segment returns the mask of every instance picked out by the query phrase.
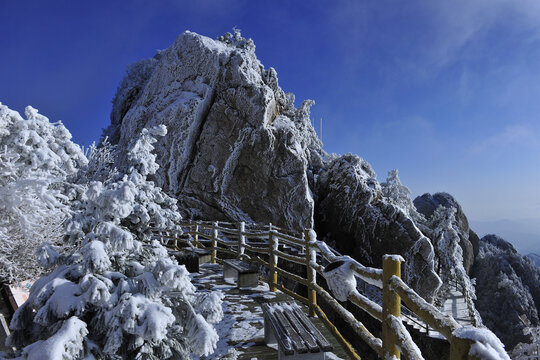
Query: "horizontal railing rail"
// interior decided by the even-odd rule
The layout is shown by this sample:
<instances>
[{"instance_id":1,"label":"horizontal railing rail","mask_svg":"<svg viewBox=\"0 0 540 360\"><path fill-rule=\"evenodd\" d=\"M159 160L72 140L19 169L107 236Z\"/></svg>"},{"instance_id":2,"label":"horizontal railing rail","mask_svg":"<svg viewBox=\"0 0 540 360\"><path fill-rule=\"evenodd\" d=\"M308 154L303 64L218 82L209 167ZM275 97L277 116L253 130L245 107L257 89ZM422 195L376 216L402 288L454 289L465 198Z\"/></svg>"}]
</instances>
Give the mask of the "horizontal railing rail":
<instances>
[{"instance_id":1,"label":"horizontal railing rail","mask_svg":"<svg viewBox=\"0 0 540 360\"><path fill-rule=\"evenodd\" d=\"M384 255L383 260L383 269L367 267L347 256L343 256L323 242L315 240L312 230L306 230L299 235L289 230L271 225L222 222L185 221L178 224L182 231L152 228L154 236L170 247L180 249L182 244L186 246L203 248L211 251L211 263L222 263L225 255L238 258L265 268L260 279L267 282L271 291L279 290L307 305L311 316L318 316L343 346L352 359L360 359L357 351L330 320L317 301L317 296L351 328L355 335L362 340L383 359L399 358L401 353L409 360L423 360L421 352L402 322L401 311L402 302L418 319L426 324L426 329L432 328L450 342L450 359L483 359L477 355L469 356L470 348L475 341L459 338L453 333L462 326L422 298L401 279L401 264L403 260L400 256ZM348 291L346 299L382 324L382 338L376 337L348 310L328 291L317 283L317 274L326 278L328 269L338 267L343 270L346 276L359 279L382 290L382 306L357 291L356 287ZM308 295L300 295L288 288L278 281L278 276L306 286ZM291 271L291 267L278 266L282 263L305 265L306 273L305 277Z\"/></svg>"}]
</instances>

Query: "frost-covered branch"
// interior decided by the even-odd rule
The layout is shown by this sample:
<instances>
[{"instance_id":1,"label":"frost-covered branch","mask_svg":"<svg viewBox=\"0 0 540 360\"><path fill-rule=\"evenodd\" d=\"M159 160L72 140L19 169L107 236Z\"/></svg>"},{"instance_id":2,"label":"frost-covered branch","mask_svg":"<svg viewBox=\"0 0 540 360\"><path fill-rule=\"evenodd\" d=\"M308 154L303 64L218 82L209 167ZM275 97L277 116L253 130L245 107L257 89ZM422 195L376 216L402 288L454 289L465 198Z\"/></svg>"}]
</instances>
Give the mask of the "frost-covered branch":
<instances>
[{"instance_id":1,"label":"frost-covered branch","mask_svg":"<svg viewBox=\"0 0 540 360\"><path fill-rule=\"evenodd\" d=\"M65 194L66 178L75 173L78 167L86 164L86 160L80 148L71 141L71 133L60 123L52 124L34 108L28 106L25 111L27 119L23 119L20 114L0 103L0 196L1 200L0 205L0 280L11 282L20 281L39 276L43 269L38 264L33 253L42 242L60 243L63 236L63 223L70 213L69 206Z\"/></svg>"}]
</instances>

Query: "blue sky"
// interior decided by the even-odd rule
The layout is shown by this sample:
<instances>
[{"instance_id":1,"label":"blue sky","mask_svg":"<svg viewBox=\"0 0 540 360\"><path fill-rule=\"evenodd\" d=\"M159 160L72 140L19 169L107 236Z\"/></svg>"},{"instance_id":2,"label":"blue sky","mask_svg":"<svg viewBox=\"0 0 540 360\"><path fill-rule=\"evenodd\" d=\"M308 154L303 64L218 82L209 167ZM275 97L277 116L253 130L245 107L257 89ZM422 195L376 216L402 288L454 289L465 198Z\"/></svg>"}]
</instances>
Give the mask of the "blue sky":
<instances>
[{"instance_id":1,"label":"blue sky","mask_svg":"<svg viewBox=\"0 0 540 360\"><path fill-rule=\"evenodd\" d=\"M380 180L384 180L387 171L396 168L414 196L427 192L446 191L454 195L472 220L540 218L540 97L540 4L537 0L363 1L141 1L21 1L3 0L0 4L2 19L0 23L0 101L19 112L29 103L53 121L62 120L73 134L75 142L86 144L98 139L102 129L108 125L112 98L128 64L154 55L156 50L168 47L180 32L190 30L214 38L236 27L255 41L258 57L265 66L276 68L282 89L296 93L297 105L306 98L317 101L311 112L317 131L323 117L323 141L328 152L358 154L372 164Z\"/></svg>"}]
</instances>

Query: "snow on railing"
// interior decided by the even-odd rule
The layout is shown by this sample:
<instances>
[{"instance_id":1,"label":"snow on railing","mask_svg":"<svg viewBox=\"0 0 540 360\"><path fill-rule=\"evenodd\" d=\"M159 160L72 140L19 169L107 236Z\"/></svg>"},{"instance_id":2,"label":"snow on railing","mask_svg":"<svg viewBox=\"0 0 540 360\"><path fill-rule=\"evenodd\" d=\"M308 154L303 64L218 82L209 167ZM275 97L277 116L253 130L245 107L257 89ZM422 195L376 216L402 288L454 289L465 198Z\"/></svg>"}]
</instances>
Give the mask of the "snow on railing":
<instances>
[{"instance_id":1,"label":"snow on railing","mask_svg":"<svg viewBox=\"0 0 540 360\"><path fill-rule=\"evenodd\" d=\"M317 240L314 230L306 230L300 235L288 230L269 225L243 223L190 221L178 223L183 232L152 228L154 235L171 247L180 249L180 243L211 250L211 263L222 263L223 256L234 257L262 266L265 270L262 280L268 283L271 291L281 290L309 307L310 316L318 316L343 346L352 359L361 359L355 349L330 320L317 301L318 296L338 316L345 321L355 334L367 344L383 359L399 358L401 352L409 360L423 360L421 352L401 320L401 305L402 301L412 313L446 338L450 344L450 359L509 359L500 342L489 330L462 326L451 317L444 314L421 297L401 279L401 264L404 260L399 255L384 255L382 269L366 267L348 256L343 256L323 242ZM375 336L339 302L348 300L382 323L382 339ZM357 291L356 277L382 290L382 306ZM288 279L307 287L307 296L300 295L283 285L279 277ZM297 264L307 267L305 277L292 272L293 266L279 266L278 262ZM317 284L317 274L323 276L330 291Z\"/></svg>"}]
</instances>

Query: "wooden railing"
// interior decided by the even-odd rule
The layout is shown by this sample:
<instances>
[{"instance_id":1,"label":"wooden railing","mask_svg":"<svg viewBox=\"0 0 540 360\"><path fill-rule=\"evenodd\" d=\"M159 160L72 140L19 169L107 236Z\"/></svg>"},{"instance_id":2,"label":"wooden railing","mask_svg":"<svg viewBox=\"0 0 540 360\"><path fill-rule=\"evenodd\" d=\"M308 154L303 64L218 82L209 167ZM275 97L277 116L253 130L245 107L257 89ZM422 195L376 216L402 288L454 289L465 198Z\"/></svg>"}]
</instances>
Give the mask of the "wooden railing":
<instances>
[{"instance_id":1,"label":"wooden railing","mask_svg":"<svg viewBox=\"0 0 540 360\"><path fill-rule=\"evenodd\" d=\"M383 269L377 269L364 266L348 256L342 256L323 242L314 239L314 232L307 230L300 235L296 235L292 232L272 225L258 225L242 223L208 222L186 222L178 224L182 230L152 229L155 236L171 247L180 248L181 244L211 250L211 263L221 263L224 256L240 258L245 261L259 265L266 269L261 277L263 281L267 282L271 291L280 290L308 306L310 316L318 316L343 346L352 359L361 359L355 349L345 338L329 319L327 315L319 305L317 299L321 298L332 310L348 324L357 337L361 339L383 359L400 358L401 352L407 360L423 360L421 352L401 320L401 306L402 302L420 319L445 337L450 344L450 360L483 358L469 355L471 347L476 341L458 337L453 332L462 327L453 318L444 314L421 297L401 279L401 264L404 260L399 256L386 254L383 258ZM359 293L355 288L348 293L347 299L354 304L382 323L382 339L376 337L349 311L342 306L330 293L317 283L317 274L325 276L325 265L341 262L348 272L368 283L382 289L382 306ZM307 296L301 295L291 290L278 281L279 276L307 286ZM277 265L279 261L306 266L305 278ZM290 251L284 252L287 247Z\"/></svg>"}]
</instances>

